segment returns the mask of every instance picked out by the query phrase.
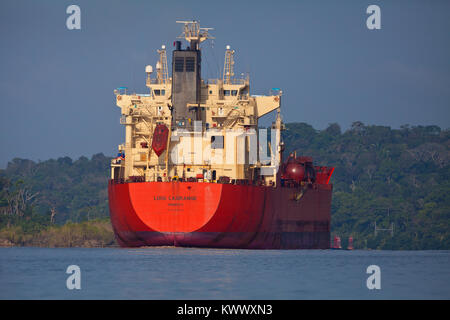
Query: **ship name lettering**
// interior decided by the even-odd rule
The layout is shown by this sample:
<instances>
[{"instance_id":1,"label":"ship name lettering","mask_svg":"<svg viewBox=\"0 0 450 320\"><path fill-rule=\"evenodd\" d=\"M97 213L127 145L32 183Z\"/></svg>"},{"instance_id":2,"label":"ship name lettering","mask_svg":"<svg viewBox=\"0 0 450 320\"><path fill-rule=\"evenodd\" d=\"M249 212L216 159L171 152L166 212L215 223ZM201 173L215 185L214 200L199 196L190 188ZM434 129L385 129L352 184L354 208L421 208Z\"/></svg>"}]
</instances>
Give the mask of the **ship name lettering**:
<instances>
[{"instance_id":1,"label":"ship name lettering","mask_svg":"<svg viewBox=\"0 0 450 320\"><path fill-rule=\"evenodd\" d=\"M168 200L196 200L196 196L183 196L178 195L174 196L169 196Z\"/></svg>"},{"instance_id":2,"label":"ship name lettering","mask_svg":"<svg viewBox=\"0 0 450 320\"><path fill-rule=\"evenodd\" d=\"M189 200L196 201L198 197L194 196L185 196L177 195L167 196L169 197L159 195L155 195L154 198L154 200L167 200L172 201Z\"/></svg>"}]
</instances>

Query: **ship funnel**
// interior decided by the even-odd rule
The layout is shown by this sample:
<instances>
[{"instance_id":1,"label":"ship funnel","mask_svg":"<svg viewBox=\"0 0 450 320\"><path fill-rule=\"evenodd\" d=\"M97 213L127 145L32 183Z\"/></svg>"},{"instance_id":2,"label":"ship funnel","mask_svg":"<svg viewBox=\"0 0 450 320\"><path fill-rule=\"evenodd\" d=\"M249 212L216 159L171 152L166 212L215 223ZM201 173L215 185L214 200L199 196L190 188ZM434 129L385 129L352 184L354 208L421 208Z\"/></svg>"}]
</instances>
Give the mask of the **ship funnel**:
<instances>
[{"instance_id":1,"label":"ship funnel","mask_svg":"<svg viewBox=\"0 0 450 320\"><path fill-rule=\"evenodd\" d=\"M199 46L201 42L211 37L208 34L207 29L200 28L198 22L194 21L177 21L177 23L183 23L184 25L182 38L185 38L191 45L185 49L182 49L180 41L174 41L175 49L172 54L172 92L173 118L176 122L178 126L184 126L191 123L191 120L197 120L199 116L201 84L201 52Z\"/></svg>"}]
</instances>

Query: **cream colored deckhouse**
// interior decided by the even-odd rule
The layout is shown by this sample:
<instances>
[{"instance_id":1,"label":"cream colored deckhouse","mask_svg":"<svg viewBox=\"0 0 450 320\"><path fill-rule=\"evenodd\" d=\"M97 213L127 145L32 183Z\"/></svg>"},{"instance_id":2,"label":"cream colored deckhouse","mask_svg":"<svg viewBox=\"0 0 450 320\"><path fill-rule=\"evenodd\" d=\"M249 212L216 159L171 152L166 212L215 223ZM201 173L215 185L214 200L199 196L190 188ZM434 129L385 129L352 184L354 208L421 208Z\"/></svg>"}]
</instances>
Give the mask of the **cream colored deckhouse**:
<instances>
[{"instance_id":1,"label":"cream colored deckhouse","mask_svg":"<svg viewBox=\"0 0 450 320\"><path fill-rule=\"evenodd\" d=\"M176 21L183 24L183 37L188 43L188 47L183 49L180 41L176 41L172 57L172 73L170 78L165 45L159 51L159 60L156 64L154 73L152 65L146 66L145 71L147 75L146 86L150 89L148 94L130 94L125 87L114 90L117 106L121 108L121 122L125 127L125 143L118 146L120 156L112 160L111 179L122 181L168 181L179 180L211 182L229 182L246 180L271 185L276 184L276 174L281 155L280 134L283 125L281 121L280 110L281 91L277 89L273 95L265 96L250 96L249 77L238 79L233 76L234 52L227 45L222 79L206 80L201 79L201 58L200 43L211 38L208 28L200 28L198 21ZM260 150L266 146L257 146L260 139L258 127L258 119L276 109L276 119L272 126L275 137L266 144L269 146L268 161L261 161ZM168 129L166 149L158 156L152 148L156 125L165 125ZM256 147L251 146L256 141Z\"/></svg>"}]
</instances>

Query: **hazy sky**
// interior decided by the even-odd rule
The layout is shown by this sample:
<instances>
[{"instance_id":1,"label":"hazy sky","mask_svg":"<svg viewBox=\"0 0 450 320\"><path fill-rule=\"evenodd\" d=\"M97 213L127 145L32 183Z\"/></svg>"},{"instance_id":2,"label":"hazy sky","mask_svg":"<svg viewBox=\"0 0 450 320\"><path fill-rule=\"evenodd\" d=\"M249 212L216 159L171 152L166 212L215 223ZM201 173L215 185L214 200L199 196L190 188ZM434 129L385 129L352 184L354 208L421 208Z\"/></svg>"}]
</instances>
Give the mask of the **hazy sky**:
<instances>
[{"instance_id":1,"label":"hazy sky","mask_svg":"<svg viewBox=\"0 0 450 320\"><path fill-rule=\"evenodd\" d=\"M114 103L113 89L123 85L146 94L144 67L148 64L154 65L158 58L156 51L164 43L171 52L173 42L182 30L175 20L197 19L205 27L213 27L216 40L203 43L203 73L205 78L215 78L223 67L225 45L229 45L236 50L236 74L250 72L252 94L266 94L273 87L283 88L283 118L285 122L306 122L321 130L332 122L338 122L345 130L353 121L397 127L403 124L419 125L436 124L447 129L450 124L450 1L242 1L150 1L43 1L1 0L0 5L0 93L1 97L0 168L14 157L45 160L66 155L75 158L100 152L110 155L116 154L118 144L124 141L124 128L119 124L120 110ZM66 25L66 9L71 3L81 7L81 30L67 30ZM381 7L381 30L368 30L366 9L372 3Z\"/></svg>"}]
</instances>

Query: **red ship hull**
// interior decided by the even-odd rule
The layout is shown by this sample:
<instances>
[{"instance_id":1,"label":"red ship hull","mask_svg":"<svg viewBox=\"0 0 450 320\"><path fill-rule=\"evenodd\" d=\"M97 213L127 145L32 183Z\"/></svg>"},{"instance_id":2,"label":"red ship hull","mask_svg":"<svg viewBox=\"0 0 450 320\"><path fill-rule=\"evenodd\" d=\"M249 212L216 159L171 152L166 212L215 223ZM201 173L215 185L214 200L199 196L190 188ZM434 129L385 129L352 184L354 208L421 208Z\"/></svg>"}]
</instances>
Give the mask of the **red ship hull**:
<instances>
[{"instance_id":1,"label":"red ship hull","mask_svg":"<svg viewBox=\"0 0 450 320\"><path fill-rule=\"evenodd\" d=\"M314 184L304 189L296 188L242 185L190 182L153 182L115 183L111 179L108 189L111 220L118 243L123 247L156 246L172 246L195 247L261 249L328 249L330 245L330 216L332 192L332 184Z\"/></svg>"}]
</instances>

